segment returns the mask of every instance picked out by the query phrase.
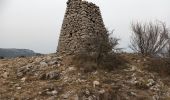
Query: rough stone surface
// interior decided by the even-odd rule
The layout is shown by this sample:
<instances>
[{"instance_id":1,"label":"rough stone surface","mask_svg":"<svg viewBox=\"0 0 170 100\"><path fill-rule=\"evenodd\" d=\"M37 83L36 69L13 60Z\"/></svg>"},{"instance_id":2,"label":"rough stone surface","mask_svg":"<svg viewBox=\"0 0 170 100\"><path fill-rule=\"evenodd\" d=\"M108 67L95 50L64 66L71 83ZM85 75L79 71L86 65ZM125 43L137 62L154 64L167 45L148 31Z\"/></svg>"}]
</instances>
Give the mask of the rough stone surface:
<instances>
[{"instance_id":1,"label":"rough stone surface","mask_svg":"<svg viewBox=\"0 0 170 100\"><path fill-rule=\"evenodd\" d=\"M115 70L110 71L98 69L97 70L86 73L77 68L76 66L67 62L69 57L59 57L55 54L48 55L20 58L10 59L6 59L0 60L0 100L170 100L170 76L168 75L163 76L162 77L160 73L149 71L143 68L150 68L149 64L154 62L150 62L152 58L148 58L147 62L143 62L142 57L135 56L135 59L140 60L141 62L137 62L133 59L134 57L132 54L121 54L120 56L129 61L128 62ZM49 66L42 66L39 62L46 62ZM55 63L49 64L47 63L55 61ZM60 66L57 65L60 64Z\"/></svg>"},{"instance_id":2,"label":"rough stone surface","mask_svg":"<svg viewBox=\"0 0 170 100\"><path fill-rule=\"evenodd\" d=\"M44 80L53 79L59 79L60 75L57 71L51 71L53 72L46 73L41 75L40 78L40 79Z\"/></svg>"},{"instance_id":3,"label":"rough stone surface","mask_svg":"<svg viewBox=\"0 0 170 100\"><path fill-rule=\"evenodd\" d=\"M63 22L59 40L58 48L57 49L58 54L72 54L81 53L85 53L87 52L87 48L88 46L88 51L91 50L89 51L95 52L96 47L96 42L90 40L100 40L100 41L104 40L105 35L107 32L106 28L105 28L101 14L99 7L92 3L86 2L88 1L76 0L68 0L67 5L67 7Z\"/></svg>"}]
</instances>

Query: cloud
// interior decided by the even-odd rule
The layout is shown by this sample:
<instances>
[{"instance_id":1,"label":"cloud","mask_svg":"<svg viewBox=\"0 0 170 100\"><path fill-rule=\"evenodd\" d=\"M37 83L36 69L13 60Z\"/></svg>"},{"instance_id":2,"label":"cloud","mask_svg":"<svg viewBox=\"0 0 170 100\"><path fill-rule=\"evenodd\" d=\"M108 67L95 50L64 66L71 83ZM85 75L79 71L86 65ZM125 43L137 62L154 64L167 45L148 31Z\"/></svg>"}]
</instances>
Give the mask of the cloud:
<instances>
[{"instance_id":1,"label":"cloud","mask_svg":"<svg viewBox=\"0 0 170 100\"><path fill-rule=\"evenodd\" d=\"M6 4L7 0L0 0L0 11L3 10Z\"/></svg>"},{"instance_id":2,"label":"cloud","mask_svg":"<svg viewBox=\"0 0 170 100\"><path fill-rule=\"evenodd\" d=\"M0 0L0 48L26 48L34 50L37 52L46 53L56 52L57 43L66 7L67 0ZM111 29L115 29L115 33L116 37L121 38L120 47L127 48L129 43L129 38L131 34L130 25L131 21L135 21L137 20L142 21L153 20L157 19L166 22L170 28L170 10L169 8L170 0L86 0L94 3L99 6L101 11L104 22L107 28Z\"/></svg>"}]
</instances>

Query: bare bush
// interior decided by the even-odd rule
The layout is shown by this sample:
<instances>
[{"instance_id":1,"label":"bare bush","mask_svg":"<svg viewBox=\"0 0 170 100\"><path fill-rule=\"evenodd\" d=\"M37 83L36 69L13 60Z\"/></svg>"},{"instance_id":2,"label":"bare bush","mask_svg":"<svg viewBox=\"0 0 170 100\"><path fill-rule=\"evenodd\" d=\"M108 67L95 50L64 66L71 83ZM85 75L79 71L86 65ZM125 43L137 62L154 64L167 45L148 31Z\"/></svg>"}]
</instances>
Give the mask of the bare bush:
<instances>
[{"instance_id":1,"label":"bare bush","mask_svg":"<svg viewBox=\"0 0 170 100\"><path fill-rule=\"evenodd\" d=\"M147 58L147 63L145 64L148 64L148 67L144 68L146 69L150 72L153 72L151 71L156 72L160 75L170 75L170 66L169 68L170 64L170 59L168 58L149 58L148 60Z\"/></svg>"},{"instance_id":2,"label":"bare bush","mask_svg":"<svg viewBox=\"0 0 170 100\"><path fill-rule=\"evenodd\" d=\"M168 57L169 59L170 55L170 38L167 44L164 52L163 53L163 57Z\"/></svg>"},{"instance_id":3,"label":"bare bush","mask_svg":"<svg viewBox=\"0 0 170 100\"><path fill-rule=\"evenodd\" d=\"M168 43L167 50L167 54L169 58L170 56L170 40Z\"/></svg>"},{"instance_id":4,"label":"bare bush","mask_svg":"<svg viewBox=\"0 0 170 100\"><path fill-rule=\"evenodd\" d=\"M164 49L167 44L169 39L168 34L168 30L165 24L166 23L160 22L158 22L154 23L150 22L148 23L143 24L139 23L134 23L132 24L132 28L133 34L131 38L131 43L130 48L134 51L143 55L149 55L153 56L157 55Z\"/></svg>"},{"instance_id":5,"label":"bare bush","mask_svg":"<svg viewBox=\"0 0 170 100\"><path fill-rule=\"evenodd\" d=\"M85 72L87 72L92 71L97 69L95 68L101 68L103 67L107 69L112 69L116 67L117 65L122 64L122 60L123 61L120 57L116 55L115 52L116 51L121 50L116 46L120 43L118 43L119 39L112 36L113 32L114 31L109 32L108 30L106 33L102 34L95 34L97 35L101 35L103 36L96 36L100 38L96 38L95 36L94 38L90 37L86 39L90 42L86 45L85 50L87 52L82 52L74 56L73 60L72 62L78 67L84 68ZM101 38L99 37L103 37ZM119 59L120 58L120 61Z\"/></svg>"},{"instance_id":6,"label":"bare bush","mask_svg":"<svg viewBox=\"0 0 170 100\"><path fill-rule=\"evenodd\" d=\"M108 53L112 53L117 50L118 50L117 46L119 43L118 44L119 39L111 36L113 33L113 31L109 32L108 30L107 33L101 34L99 34L104 36L98 36L103 38L90 38L87 40L91 42L90 43L94 44L93 45L86 47L88 52L90 53L93 52L96 59L96 62L98 66L104 56L110 54ZM89 49L91 48L96 48L94 49ZM90 51L93 50L95 51Z\"/></svg>"}]
</instances>

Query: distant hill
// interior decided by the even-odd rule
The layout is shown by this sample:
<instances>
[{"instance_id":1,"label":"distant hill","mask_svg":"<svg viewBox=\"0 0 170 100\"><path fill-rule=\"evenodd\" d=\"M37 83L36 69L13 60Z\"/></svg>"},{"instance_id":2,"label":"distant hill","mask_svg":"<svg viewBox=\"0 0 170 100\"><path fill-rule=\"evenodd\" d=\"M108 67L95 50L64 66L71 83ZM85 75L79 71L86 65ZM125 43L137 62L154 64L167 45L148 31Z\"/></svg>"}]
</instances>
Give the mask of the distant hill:
<instances>
[{"instance_id":1,"label":"distant hill","mask_svg":"<svg viewBox=\"0 0 170 100\"><path fill-rule=\"evenodd\" d=\"M34 52L34 51L27 49L6 49L0 48L0 58L8 58L21 57L25 57L38 55L39 54Z\"/></svg>"}]
</instances>

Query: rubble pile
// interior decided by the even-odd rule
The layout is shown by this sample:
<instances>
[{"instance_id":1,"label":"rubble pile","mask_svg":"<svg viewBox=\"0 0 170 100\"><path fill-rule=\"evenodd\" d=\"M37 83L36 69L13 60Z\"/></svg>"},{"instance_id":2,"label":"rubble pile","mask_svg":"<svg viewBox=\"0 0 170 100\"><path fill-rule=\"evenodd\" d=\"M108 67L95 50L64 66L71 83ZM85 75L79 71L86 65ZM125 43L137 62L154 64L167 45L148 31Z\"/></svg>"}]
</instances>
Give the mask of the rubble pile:
<instances>
[{"instance_id":1,"label":"rubble pile","mask_svg":"<svg viewBox=\"0 0 170 100\"><path fill-rule=\"evenodd\" d=\"M63 100L169 100L170 96L170 79L167 77L161 78L157 73L151 72L141 69L138 65L141 62L137 62L138 64L135 64L136 60L131 60L126 64L124 65L123 69L118 68L117 70L109 71L98 69L94 71L85 73L79 70L74 65L68 64L64 61L67 58L59 56L55 54L51 54L42 56L21 58L9 59L4 59L0 60L0 99L3 100Z\"/></svg>"}]
</instances>

